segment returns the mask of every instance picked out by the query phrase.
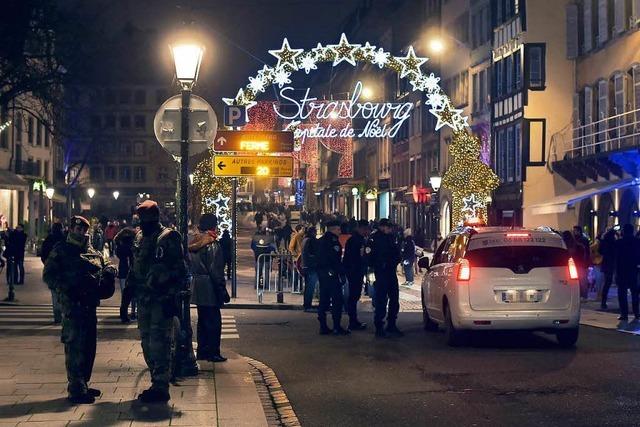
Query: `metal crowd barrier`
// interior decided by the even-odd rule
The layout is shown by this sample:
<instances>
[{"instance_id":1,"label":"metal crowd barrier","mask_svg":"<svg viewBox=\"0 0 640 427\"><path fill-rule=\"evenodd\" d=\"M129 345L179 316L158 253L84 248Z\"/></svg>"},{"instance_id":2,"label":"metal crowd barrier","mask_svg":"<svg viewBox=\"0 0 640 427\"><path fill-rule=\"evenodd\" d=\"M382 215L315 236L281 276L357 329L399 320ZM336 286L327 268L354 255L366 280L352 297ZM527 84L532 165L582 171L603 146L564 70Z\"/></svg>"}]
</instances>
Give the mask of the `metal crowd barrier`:
<instances>
[{"instance_id":1,"label":"metal crowd barrier","mask_svg":"<svg viewBox=\"0 0 640 427\"><path fill-rule=\"evenodd\" d=\"M276 293L278 303L284 303L284 293L292 293L297 294L302 293L303 277L297 269L295 265L295 259L292 254L286 252L282 253L277 253L263 254L259 255L256 264L256 290L258 302L262 304L264 293Z\"/></svg>"}]
</instances>

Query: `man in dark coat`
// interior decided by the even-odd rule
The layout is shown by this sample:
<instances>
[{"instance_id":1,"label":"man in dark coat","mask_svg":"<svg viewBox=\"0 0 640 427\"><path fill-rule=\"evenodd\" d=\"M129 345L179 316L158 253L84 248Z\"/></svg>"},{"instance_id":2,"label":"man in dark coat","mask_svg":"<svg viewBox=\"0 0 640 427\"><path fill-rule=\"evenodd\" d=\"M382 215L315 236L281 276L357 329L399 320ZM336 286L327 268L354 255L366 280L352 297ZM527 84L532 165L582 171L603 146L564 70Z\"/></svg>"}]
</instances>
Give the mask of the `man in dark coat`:
<instances>
[{"instance_id":1,"label":"man in dark coat","mask_svg":"<svg viewBox=\"0 0 640 427\"><path fill-rule=\"evenodd\" d=\"M320 300L318 310L318 318L320 325L320 335L326 335L331 334L332 330L328 328L326 318L326 312L331 304L331 309L333 321L333 331L334 335L348 335L349 331L341 327L341 321L343 301L343 297L342 286L344 282L344 269L341 261L342 249L338 237L341 231L340 222L333 220L326 223L327 230L323 236L318 240L318 247L317 270L320 286Z\"/></svg>"},{"instance_id":2,"label":"man in dark coat","mask_svg":"<svg viewBox=\"0 0 640 427\"><path fill-rule=\"evenodd\" d=\"M601 308L602 310L606 310L609 290L613 281L613 277L615 272L615 231L610 228L599 241L599 252L602 257L602 261L600 266L601 272L604 276L604 283L602 291Z\"/></svg>"},{"instance_id":3,"label":"man in dark coat","mask_svg":"<svg viewBox=\"0 0 640 427\"><path fill-rule=\"evenodd\" d=\"M625 224L622 231L622 238L615 242L616 266L616 280L618 288L618 297L620 308L620 316L618 320L624 321L628 320L628 291L631 291L632 302L632 306L636 321L640 320L640 304L637 281L638 264L640 261L638 240L634 236L634 230L632 224Z\"/></svg>"},{"instance_id":4,"label":"man in dark coat","mask_svg":"<svg viewBox=\"0 0 640 427\"><path fill-rule=\"evenodd\" d=\"M224 265L227 271L227 278L230 280L232 277L232 248L233 242L228 229L225 229L222 234L222 236L219 241L220 247L221 247L224 261Z\"/></svg>"},{"instance_id":5,"label":"man in dark coat","mask_svg":"<svg viewBox=\"0 0 640 427\"><path fill-rule=\"evenodd\" d=\"M5 254L7 258L11 257L15 263L14 272L14 284L24 284L24 278L25 274L24 267L24 256L27 237L24 231L24 226L18 223L17 227L8 234L7 244ZM9 269L7 269L7 274L9 274Z\"/></svg>"},{"instance_id":6,"label":"man in dark coat","mask_svg":"<svg viewBox=\"0 0 640 427\"><path fill-rule=\"evenodd\" d=\"M367 220L361 220L357 222L350 238L346 242L343 260L343 263L349 286L349 293L347 301L347 312L349 316L349 330L361 330L366 328L366 324L359 321L357 314L357 304L361 296L363 285L363 278L366 271L366 266L364 258L364 251L365 241L369 233L369 225Z\"/></svg>"},{"instance_id":7,"label":"man in dark coat","mask_svg":"<svg viewBox=\"0 0 640 427\"><path fill-rule=\"evenodd\" d=\"M40 256L42 263L45 264L48 257L55 246L60 242L64 241L66 237L63 231L63 227L61 223L52 223L51 230L43 242L41 249ZM51 288L52 300L52 304L54 323L59 324L62 320L62 314L56 291Z\"/></svg>"}]
</instances>

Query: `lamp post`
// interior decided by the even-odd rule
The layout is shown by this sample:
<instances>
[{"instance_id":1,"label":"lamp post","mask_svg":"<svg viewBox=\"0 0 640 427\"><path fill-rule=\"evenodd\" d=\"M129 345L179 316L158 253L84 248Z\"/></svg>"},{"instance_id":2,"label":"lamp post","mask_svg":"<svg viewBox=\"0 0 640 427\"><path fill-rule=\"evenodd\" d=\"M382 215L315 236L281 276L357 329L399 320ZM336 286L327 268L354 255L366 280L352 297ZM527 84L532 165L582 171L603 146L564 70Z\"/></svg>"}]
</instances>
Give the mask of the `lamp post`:
<instances>
[{"instance_id":1,"label":"lamp post","mask_svg":"<svg viewBox=\"0 0 640 427\"><path fill-rule=\"evenodd\" d=\"M49 207L48 212L49 210L49 223L52 224L53 222L53 216L52 209L53 211L52 201L52 197L53 199L55 193L55 189L52 187L48 187L45 191L45 193L49 201Z\"/></svg>"},{"instance_id":2,"label":"lamp post","mask_svg":"<svg viewBox=\"0 0 640 427\"><path fill-rule=\"evenodd\" d=\"M433 190L433 195L431 200L431 204L432 214L434 222L434 230L433 234L434 244L433 251L437 250L440 221L440 211L439 190L441 186L442 178L435 170L430 177L429 182Z\"/></svg>"},{"instance_id":3,"label":"lamp post","mask_svg":"<svg viewBox=\"0 0 640 427\"><path fill-rule=\"evenodd\" d=\"M201 62L204 51L204 46L193 43L174 43L170 47L175 65L176 77L181 89L181 127L180 160L178 194L178 215L177 219L179 231L182 237L183 248L186 259L188 248L188 197L189 175L189 122L190 106L192 90L196 83ZM192 345L192 333L190 315L190 301L189 284L186 280L180 303L182 341L178 347L176 355L177 362L176 364L177 374L181 376L197 376L198 370Z\"/></svg>"}]
</instances>

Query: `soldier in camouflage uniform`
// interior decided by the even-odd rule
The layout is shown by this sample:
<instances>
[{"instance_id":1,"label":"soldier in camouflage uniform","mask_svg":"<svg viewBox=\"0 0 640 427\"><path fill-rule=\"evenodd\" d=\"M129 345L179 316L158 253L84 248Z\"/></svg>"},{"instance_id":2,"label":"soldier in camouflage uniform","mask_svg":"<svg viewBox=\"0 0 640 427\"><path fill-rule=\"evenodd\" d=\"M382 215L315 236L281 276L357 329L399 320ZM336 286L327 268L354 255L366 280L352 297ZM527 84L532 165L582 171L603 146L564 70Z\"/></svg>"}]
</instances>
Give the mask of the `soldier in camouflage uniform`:
<instances>
[{"instance_id":1,"label":"soldier in camouflage uniform","mask_svg":"<svg viewBox=\"0 0 640 427\"><path fill-rule=\"evenodd\" d=\"M45 262L43 279L57 295L62 310L62 327L61 340L64 344L65 352L65 359L68 381L68 398L74 404L94 402L100 391L87 386L91 376L96 352L97 326L96 309L101 299L110 298L114 292L115 277L117 272L114 266L89 244L89 222L83 217L77 216L72 218L69 232L65 240L56 244Z\"/></svg>"},{"instance_id":2,"label":"soldier in camouflage uniform","mask_svg":"<svg viewBox=\"0 0 640 427\"><path fill-rule=\"evenodd\" d=\"M155 402L166 402L170 399L169 384L172 374L171 346L173 317L178 313L177 298L187 274L183 251L181 235L175 230L163 227L159 221L159 209L155 201L147 200L138 206L137 212L139 216L141 230L136 236L133 249L133 262L127 280L127 287L133 287L135 296L138 302L138 326L140 331L143 353L151 374L152 386L137 397L145 403Z\"/></svg>"}]
</instances>

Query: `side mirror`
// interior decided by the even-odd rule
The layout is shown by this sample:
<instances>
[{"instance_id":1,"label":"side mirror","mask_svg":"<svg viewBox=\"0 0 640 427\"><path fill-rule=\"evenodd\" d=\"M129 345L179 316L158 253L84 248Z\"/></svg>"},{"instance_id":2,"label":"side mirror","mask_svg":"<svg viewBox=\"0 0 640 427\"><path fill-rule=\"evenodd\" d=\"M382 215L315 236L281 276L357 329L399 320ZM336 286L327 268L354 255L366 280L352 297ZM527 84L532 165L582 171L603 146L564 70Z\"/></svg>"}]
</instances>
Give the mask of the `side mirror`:
<instances>
[{"instance_id":1,"label":"side mirror","mask_svg":"<svg viewBox=\"0 0 640 427\"><path fill-rule=\"evenodd\" d=\"M429 270L429 266L430 262L429 257L425 256L418 260L418 266L419 268Z\"/></svg>"}]
</instances>

